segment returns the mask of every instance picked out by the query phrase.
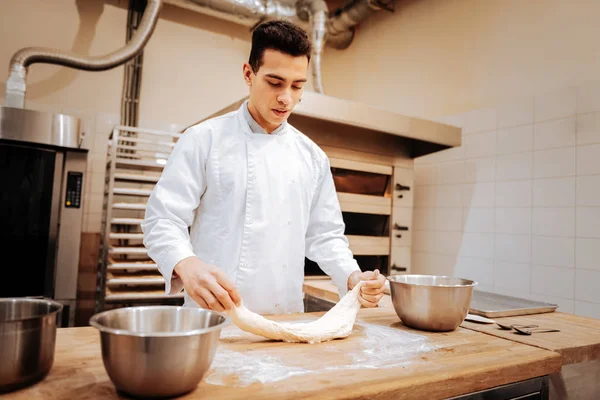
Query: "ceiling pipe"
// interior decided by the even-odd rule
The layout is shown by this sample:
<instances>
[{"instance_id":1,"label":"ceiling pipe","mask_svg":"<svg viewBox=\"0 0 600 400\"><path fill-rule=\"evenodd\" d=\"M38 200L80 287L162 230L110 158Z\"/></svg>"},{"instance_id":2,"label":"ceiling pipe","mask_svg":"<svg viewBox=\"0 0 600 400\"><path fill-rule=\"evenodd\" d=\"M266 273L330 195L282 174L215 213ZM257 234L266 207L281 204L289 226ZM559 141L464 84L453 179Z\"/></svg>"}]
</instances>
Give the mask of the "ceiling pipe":
<instances>
[{"instance_id":1,"label":"ceiling pipe","mask_svg":"<svg viewBox=\"0 0 600 400\"><path fill-rule=\"evenodd\" d=\"M7 107L23 108L25 101L27 72L29 66L35 63L42 63L59 65L82 70L93 71L104 71L122 65L140 53L152 34L156 25L163 4L163 0L147 0L147 5L139 26L132 38L125 46L118 50L103 56L83 56L67 51L57 49L38 47L30 47L22 49L15 53L10 61L9 76L6 86L6 103Z\"/></svg>"},{"instance_id":2,"label":"ceiling pipe","mask_svg":"<svg viewBox=\"0 0 600 400\"><path fill-rule=\"evenodd\" d=\"M338 49L345 49L350 45L353 40L355 32L355 27L376 12L382 10L393 12L393 6L394 0L351 0L344 6L333 13L327 21L327 30L328 36L327 41L328 45Z\"/></svg>"},{"instance_id":3,"label":"ceiling pipe","mask_svg":"<svg viewBox=\"0 0 600 400\"><path fill-rule=\"evenodd\" d=\"M325 44L327 31L326 30L326 23L328 16L328 7L324 0L300 0L297 4L298 10L298 14L301 18L306 19L306 15L308 15L311 39L313 47L313 52L311 57L312 63L312 73L314 90L319 93L323 93L323 88L321 76L321 56Z\"/></svg>"}]
</instances>

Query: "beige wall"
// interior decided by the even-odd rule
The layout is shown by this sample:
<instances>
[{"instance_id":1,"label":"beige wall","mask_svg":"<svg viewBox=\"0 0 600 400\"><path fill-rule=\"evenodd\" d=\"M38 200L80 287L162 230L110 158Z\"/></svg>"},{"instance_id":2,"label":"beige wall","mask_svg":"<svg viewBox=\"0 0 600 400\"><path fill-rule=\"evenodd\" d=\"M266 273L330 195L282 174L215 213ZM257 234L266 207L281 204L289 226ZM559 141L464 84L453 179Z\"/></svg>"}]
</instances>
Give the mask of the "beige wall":
<instances>
[{"instance_id":1,"label":"beige wall","mask_svg":"<svg viewBox=\"0 0 600 400\"><path fill-rule=\"evenodd\" d=\"M324 87L330 94L417 116L434 117L453 114L492 105L518 97L529 96L600 78L600 25L597 17L600 13L600 2L593 0L501 0L405 0L397 2L397 11L393 14L381 12L361 26L354 42L349 49L342 51L327 49L324 64Z\"/></svg>"},{"instance_id":2,"label":"beige wall","mask_svg":"<svg viewBox=\"0 0 600 400\"><path fill-rule=\"evenodd\" d=\"M154 34L145 49L140 111L140 120L188 124L214 112L216 107L223 107L245 95L247 91L242 79L241 68L249 53L249 33L247 28L199 14L193 14L181 9L165 5ZM116 50L124 44L128 1L66 0L50 2L35 0L5 0L0 3L0 24L4 33L0 38L0 63L7 71L10 58L18 49L28 46L46 46L72 50L79 54L100 55ZM27 104L66 112L89 111L119 114L124 67L101 72L89 72L49 65L34 64L30 69L28 79ZM0 83L0 101L4 101L6 74Z\"/></svg>"},{"instance_id":3,"label":"beige wall","mask_svg":"<svg viewBox=\"0 0 600 400\"><path fill-rule=\"evenodd\" d=\"M323 76L326 93L413 115L431 117L453 114L600 78L600 42L596 39L600 30L595 17L600 11L600 2L592 0L564 1L560 0L496 1L466 0L399 0L395 14L380 12L361 26L351 47L345 50L326 49L323 65ZM155 33L146 48L140 110L140 120L165 121L185 125L238 99L246 93L239 71L249 52L249 28L166 5ZM65 0L58 2L41 2L37 0L6 0L0 3L0 21L6 34L0 36L0 65L7 65L13 53L23 46L51 46L94 55L104 54L121 46L125 37L126 1ZM46 65L33 65L30 70L27 100L32 104L41 104L68 109L119 113L122 79L122 67L102 72L86 72ZM4 79L0 83L0 100L4 94Z\"/></svg>"}]
</instances>

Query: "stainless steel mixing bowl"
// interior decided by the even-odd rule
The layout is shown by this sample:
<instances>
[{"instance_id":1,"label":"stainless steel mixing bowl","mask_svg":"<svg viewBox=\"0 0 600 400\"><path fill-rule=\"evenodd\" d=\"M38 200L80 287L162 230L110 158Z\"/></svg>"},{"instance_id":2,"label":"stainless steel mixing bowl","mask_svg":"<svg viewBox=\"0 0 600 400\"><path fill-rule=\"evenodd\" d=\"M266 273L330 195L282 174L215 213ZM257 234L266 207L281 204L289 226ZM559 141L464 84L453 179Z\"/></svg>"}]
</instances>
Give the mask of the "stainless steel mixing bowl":
<instances>
[{"instance_id":1,"label":"stainless steel mixing bowl","mask_svg":"<svg viewBox=\"0 0 600 400\"><path fill-rule=\"evenodd\" d=\"M63 308L62 304L52 300L21 298L0 298L0 393L8 392L34 383L44 378L52 367L54 361L57 320L57 315Z\"/></svg>"},{"instance_id":2,"label":"stainless steel mixing bowl","mask_svg":"<svg viewBox=\"0 0 600 400\"><path fill-rule=\"evenodd\" d=\"M137 397L168 397L175 396L194 390L200 382L209 368L213 360L222 328L229 323L229 319L223 314L205 309L173 306L144 306L115 309L95 314L89 323L100 331L102 355L105 368L110 379L118 390Z\"/></svg>"},{"instance_id":3,"label":"stainless steel mixing bowl","mask_svg":"<svg viewBox=\"0 0 600 400\"><path fill-rule=\"evenodd\" d=\"M393 305L396 312L401 320L406 326L427 331L451 331L457 328L463 321L469 311L473 289L477 282L470 280L446 276L426 275L397 275L388 277Z\"/></svg>"}]
</instances>

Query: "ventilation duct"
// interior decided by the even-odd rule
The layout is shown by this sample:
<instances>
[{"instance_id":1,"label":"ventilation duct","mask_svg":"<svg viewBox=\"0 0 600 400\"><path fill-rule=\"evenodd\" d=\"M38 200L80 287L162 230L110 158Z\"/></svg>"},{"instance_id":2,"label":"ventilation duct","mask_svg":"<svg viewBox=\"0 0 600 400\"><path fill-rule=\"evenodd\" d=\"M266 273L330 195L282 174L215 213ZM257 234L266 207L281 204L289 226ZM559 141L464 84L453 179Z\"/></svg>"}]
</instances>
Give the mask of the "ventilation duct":
<instances>
[{"instance_id":1,"label":"ventilation duct","mask_svg":"<svg viewBox=\"0 0 600 400\"><path fill-rule=\"evenodd\" d=\"M363 21L376 11L383 10L393 11L393 0L351 0L343 7L330 16L325 0L299 0L295 1L277 0L165 0L165 2L179 7L250 27L254 27L264 21L276 19L284 19L294 23L310 33L314 49L312 57L312 72L315 92L324 93L321 78L321 57L323 48L325 44L338 49L346 49L351 43L354 36L354 27Z\"/></svg>"},{"instance_id":2,"label":"ventilation duct","mask_svg":"<svg viewBox=\"0 0 600 400\"><path fill-rule=\"evenodd\" d=\"M166 3L250 27L270 19L286 19L298 25L308 31L311 27L309 9L322 9L327 13L328 8L325 0L300 0L296 1L290 0L165 0ZM347 4L330 15L327 19L325 26L326 45L339 49L346 49L352 41L354 34L354 27L363 21L375 12L380 10L393 11L394 0L350 0Z\"/></svg>"},{"instance_id":3,"label":"ventilation duct","mask_svg":"<svg viewBox=\"0 0 600 400\"><path fill-rule=\"evenodd\" d=\"M162 5L162 0L148 0L146 8L139 26L132 38L123 48L103 56L82 56L66 51L55 49L36 47L24 48L17 52L11 59L6 91L6 106L16 108L23 108L25 100L27 71L28 67L35 63L42 63L59 65L87 71L99 71L111 69L125 63L140 53L152 34L156 25Z\"/></svg>"},{"instance_id":4,"label":"ventilation duct","mask_svg":"<svg viewBox=\"0 0 600 400\"><path fill-rule=\"evenodd\" d=\"M354 27L364 21L376 11L384 10L392 12L394 0L352 0L343 7L335 12L329 19L327 23L328 44L339 49L346 49L351 43L354 36Z\"/></svg>"}]
</instances>

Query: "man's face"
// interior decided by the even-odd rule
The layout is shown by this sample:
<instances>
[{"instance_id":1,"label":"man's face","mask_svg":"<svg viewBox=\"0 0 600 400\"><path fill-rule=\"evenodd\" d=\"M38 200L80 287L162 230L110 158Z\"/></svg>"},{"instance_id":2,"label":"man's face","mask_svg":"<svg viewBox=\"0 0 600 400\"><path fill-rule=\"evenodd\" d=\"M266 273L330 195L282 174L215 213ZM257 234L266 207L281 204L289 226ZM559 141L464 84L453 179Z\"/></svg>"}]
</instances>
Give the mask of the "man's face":
<instances>
[{"instance_id":1,"label":"man's face","mask_svg":"<svg viewBox=\"0 0 600 400\"><path fill-rule=\"evenodd\" d=\"M268 48L263 55L263 63L255 75L248 63L244 64L244 78L250 89L249 102L250 111L259 124L269 133L285 122L301 97L304 85L307 79L308 63L308 58L304 56L294 57Z\"/></svg>"}]
</instances>

